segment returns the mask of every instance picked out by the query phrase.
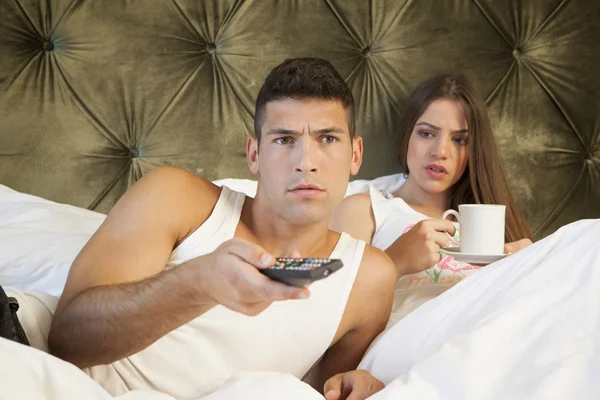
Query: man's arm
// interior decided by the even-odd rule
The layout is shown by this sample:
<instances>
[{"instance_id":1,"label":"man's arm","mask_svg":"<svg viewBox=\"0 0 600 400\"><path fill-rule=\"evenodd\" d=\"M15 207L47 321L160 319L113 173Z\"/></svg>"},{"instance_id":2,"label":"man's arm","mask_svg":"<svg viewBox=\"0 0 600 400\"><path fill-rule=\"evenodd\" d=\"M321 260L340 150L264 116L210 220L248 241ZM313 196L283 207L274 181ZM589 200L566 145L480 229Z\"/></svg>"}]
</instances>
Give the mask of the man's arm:
<instances>
[{"instance_id":1,"label":"man's arm","mask_svg":"<svg viewBox=\"0 0 600 400\"><path fill-rule=\"evenodd\" d=\"M102 364L108 364L142 350L150 345L164 335L207 311L215 304L206 296L202 296L194 285L198 280L198 274L193 265L184 265L180 267L137 282L93 287L83 291L57 313L53 321L48 340L51 353L82 368Z\"/></svg>"},{"instance_id":2,"label":"man's arm","mask_svg":"<svg viewBox=\"0 0 600 400\"><path fill-rule=\"evenodd\" d=\"M390 258L380 250L367 245L359 271L342 319L338 333L345 332L327 351L321 360L311 372L307 380L313 387L322 393L326 381L337 374L355 369L372 341L385 328L391 313L396 276L394 265Z\"/></svg>"},{"instance_id":3,"label":"man's arm","mask_svg":"<svg viewBox=\"0 0 600 400\"><path fill-rule=\"evenodd\" d=\"M113 361L117 355L126 355L153 342L159 334L182 323L181 319L196 310L197 305L189 307L189 301L184 301L177 312L172 312L172 304L178 304L183 293L179 282L185 282L191 272L189 268L178 269L168 274L161 274L174 247L209 217L220 190L207 182L177 168L163 167L149 172L124 194L111 211L105 221L77 256L71 268L50 329L48 341L51 353L76 364L81 367ZM196 208L191 207L197 201ZM160 320L158 326L153 324Z\"/></svg>"},{"instance_id":4,"label":"man's arm","mask_svg":"<svg viewBox=\"0 0 600 400\"><path fill-rule=\"evenodd\" d=\"M52 323L48 340L51 353L81 367L110 363L142 350L170 331L204 313L218 303L247 314L257 314L275 300L295 298L307 293L270 280L257 270L271 265L274 259L258 246L244 241L234 239L223 244L215 252L191 260L169 271L163 271L173 249L206 220L212 211L220 192L219 188L184 171L172 168L160 168L149 173L119 200L103 224L74 261Z\"/></svg>"}]
</instances>

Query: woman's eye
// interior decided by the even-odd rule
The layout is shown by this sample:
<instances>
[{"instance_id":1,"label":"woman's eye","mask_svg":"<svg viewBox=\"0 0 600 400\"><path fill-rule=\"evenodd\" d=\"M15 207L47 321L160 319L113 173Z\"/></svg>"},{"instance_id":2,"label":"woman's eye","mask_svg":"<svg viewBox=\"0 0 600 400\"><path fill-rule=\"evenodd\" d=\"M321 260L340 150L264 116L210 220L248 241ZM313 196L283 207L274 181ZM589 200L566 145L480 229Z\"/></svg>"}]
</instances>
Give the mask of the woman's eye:
<instances>
[{"instance_id":1,"label":"woman's eye","mask_svg":"<svg viewBox=\"0 0 600 400\"><path fill-rule=\"evenodd\" d=\"M423 137L428 137L433 136L433 133L429 131L424 130L420 130L419 129L418 134Z\"/></svg>"},{"instance_id":2,"label":"woman's eye","mask_svg":"<svg viewBox=\"0 0 600 400\"><path fill-rule=\"evenodd\" d=\"M456 137L454 140L457 144L462 145L466 145L468 143L468 139L464 137Z\"/></svg>"}]
</instances>

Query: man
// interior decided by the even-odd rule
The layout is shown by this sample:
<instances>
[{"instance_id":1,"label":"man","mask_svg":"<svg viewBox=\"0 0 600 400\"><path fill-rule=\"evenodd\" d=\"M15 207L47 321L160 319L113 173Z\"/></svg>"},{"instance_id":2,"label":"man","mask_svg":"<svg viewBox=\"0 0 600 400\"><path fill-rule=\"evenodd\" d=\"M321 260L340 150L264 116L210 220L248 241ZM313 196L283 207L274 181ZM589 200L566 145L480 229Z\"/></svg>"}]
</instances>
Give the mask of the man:
<instances>
[{"instance_id":1,"label":"man","mask_svg":"<svg viewBox=\"0 0 600 400\"><path fill-rule=\"evenodd\" d=\"M247 164L259 183L254 200L175 168L156 168L141 179L118 201L103 224L74 261L47 339L51 353L81 367L114 395L136 388L152 388L179 398L196 398L215 390L236 371L269 370L304 376L320 392L329 377L355 368L372 339L385 328L390 312L396 278L392 261L382 252L354 239L328 230L330 216L345 194L350 174L356 174L361 164L362 140L354 135L354 100L348 87L329 62L317 59L287 60L269 74L256 100L255 136L247 142ZM296 288L270 280L258 270L272 266L276 256L296 256L343 259L344 268L308 288Z\"/></svg>"}]
</instances>

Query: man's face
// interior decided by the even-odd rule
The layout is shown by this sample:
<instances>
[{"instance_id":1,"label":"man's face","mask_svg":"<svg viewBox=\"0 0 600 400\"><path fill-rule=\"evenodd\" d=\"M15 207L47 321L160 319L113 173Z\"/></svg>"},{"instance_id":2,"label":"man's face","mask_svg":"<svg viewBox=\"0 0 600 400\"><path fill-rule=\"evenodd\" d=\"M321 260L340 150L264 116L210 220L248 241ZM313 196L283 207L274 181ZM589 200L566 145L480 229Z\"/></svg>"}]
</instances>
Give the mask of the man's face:
<instances>
[{"instance_id":1,"label":"man's face","mask_svg":"<svg viewBox=\"0 0 600 400\"><path fill-rule=\"evenodd\" d=\"M341 102L337 100L305 99L298 100L287 98L267 103L260 143L254 138L249 139L247 149L248 161L251 172L259 177L257 197L266 200L265 204L281 217L293 224L304 225L328 220L334 209L343 199L348 183L350 174L357 174L362 158L362 142L360 138L351 139L348 131L347 114Z\"/></svg>"}]
</instances>

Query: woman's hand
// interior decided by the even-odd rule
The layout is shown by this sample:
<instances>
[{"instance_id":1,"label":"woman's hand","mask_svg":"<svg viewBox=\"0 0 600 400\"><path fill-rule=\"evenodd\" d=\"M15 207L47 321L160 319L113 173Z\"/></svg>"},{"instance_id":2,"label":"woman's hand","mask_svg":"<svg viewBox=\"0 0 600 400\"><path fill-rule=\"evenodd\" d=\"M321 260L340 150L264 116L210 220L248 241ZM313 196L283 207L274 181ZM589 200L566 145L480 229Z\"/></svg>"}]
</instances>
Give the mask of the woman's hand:
<instances>
[{"instance_id":1,"label":"woman's hand","mask_svg":"<svg viewBox=\"0 0 600 400\"><path fill-rule=\"evenodd\" d=\"M527 238L525 238L517 241L505 244L504 248L504 252L508 255L514 254L515 253L527 247L532 244L531 240Z\"/></svg>"},{"instance_id":2,"label":"woman's hand","mask_svg":"<svg viewBox=\"0 0 600 400\"><path fill-rule=\"evenodd\" d=\"M440 253L440 249L447 246L450 241L450 236L454 236L455 232L455 228L451 221L443 219L427 219L419 222L407 232L399 237L386 251L395 263L397 272L399 277L420 272L430 268L439 262L442 257Z\"/></svg>"}]
</instances>

